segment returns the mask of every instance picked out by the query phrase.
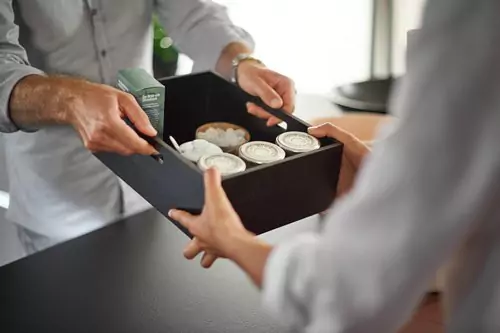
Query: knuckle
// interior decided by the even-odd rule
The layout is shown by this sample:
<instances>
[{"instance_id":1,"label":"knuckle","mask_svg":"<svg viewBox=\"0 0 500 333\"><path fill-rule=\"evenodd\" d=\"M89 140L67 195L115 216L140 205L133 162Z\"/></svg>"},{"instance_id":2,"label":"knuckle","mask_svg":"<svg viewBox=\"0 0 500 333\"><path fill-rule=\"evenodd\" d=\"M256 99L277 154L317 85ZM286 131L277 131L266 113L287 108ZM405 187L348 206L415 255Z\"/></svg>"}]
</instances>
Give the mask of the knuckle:
<instances>
[{"instance_id":1,"label":"knuckle","mask_svg":"<svg viewBox=\"0 0 500 333\"><path fill-rule=\"evenodd\" d=\"M104 130L102 129L94 129L96 130L92 131L89 137L89 143L93 144L97 144L102 142L104 138Z\"/></svg>"},{"instance_id":2,"label":"knuckle","mask_svg":"<svg viewBox=\"0 0 500 333\"><path fill-rule=\"evenodd\" d=\"M92 152L96 152L97 150L97 145L92 141L88 140L84 142L84 147L88 150Z\"/></svg>"},{"instance_id":3,"label":"knuckle","mask_svg":"<svg viewBox=\"0 0 500 333\"><path fill-rule=\"evenodd\" d=\"M121 92L121 95L119 95L128 101L134 103L136 102L135 98L132 94L124 92Z\"/></svg>"},{"instance_id":4,"label":"knuckle","mask_svg":"<svg viewBox=\"0 0 500 333\"><path fill-rule=\"evenodd\" d=\"M123 149L122 151L122 155L126 156L130 156L133 155L133 151L129 149Z\"/></svg>"}]
</instances>

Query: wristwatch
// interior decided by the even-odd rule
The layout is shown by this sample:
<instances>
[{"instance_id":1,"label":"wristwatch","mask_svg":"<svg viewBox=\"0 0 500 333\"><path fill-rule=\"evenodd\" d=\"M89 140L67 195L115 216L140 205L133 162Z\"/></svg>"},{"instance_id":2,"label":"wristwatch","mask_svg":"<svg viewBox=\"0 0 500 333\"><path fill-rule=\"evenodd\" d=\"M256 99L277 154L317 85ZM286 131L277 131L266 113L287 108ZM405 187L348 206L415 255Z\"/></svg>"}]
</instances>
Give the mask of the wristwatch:
<instances>
[{"instance_id":1,"label":"wristwatch","mask_svg":"<svg viewBox=\"0 0 500 333\"><path fill-rule=\"evenodd\" d=\"M254 57L250 54L238 54L232 61L232 73L231 82L236 83L234 84L238 85L238 68L241 63L245 61L254 61L260 64L264 63L260 60Z\"/></svg>"}]
</instances>

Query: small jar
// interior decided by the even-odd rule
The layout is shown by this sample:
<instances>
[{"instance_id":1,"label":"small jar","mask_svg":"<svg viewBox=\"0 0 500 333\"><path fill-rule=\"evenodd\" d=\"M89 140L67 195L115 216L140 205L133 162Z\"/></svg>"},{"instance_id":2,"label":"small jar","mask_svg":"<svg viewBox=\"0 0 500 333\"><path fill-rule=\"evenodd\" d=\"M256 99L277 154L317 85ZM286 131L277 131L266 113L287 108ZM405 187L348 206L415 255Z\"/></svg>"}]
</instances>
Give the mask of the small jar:
<instances>
[{"instance_id":1,"label":"small jar","mask_svg":"<svg viewBox=\"0 0 500 333\"><path fill-rule=\"evenodd\" d=\"M205 155L199 159L198 164L199 168L203 171L205 171L213 167L217 169L220 172L221 176L226 176L242 172L246 170L246 165L244 161L240 158L232 154L226 153L217 153L219 154Z\"/></svg>"},{"instance_id":2,"label":"small jar","mask_svg":"<svg viewBox=\"0 0 500 333\"><path fill-rule=\"evenodd\" d=\"M221 153L223 152L221 148L216 145L209 142L205 140L200 139L196 139L196 140L183 143L179 146L180 152L184 157L195 163L197 163L202 156L207 155L211 155Z\"/></svg>"},{"instance_id":3,"label":"small jar","mask_svg":"<svg viewBox=\"0 0 500 333\"><path fill-rule=\"evenodd\" d=\"M290 155L295 155L295 154L308 152L319 149L321 146L319 140L313 136L308 134L309 133L295 131L291 131L283 133L276 138L276 144L282 148Z\"/></svg>"},{"instance_id":4,"label":"small jar","mask_svg":"<svg viewBox=\"0 0 500 333\"><path fill-rule=\"evenodd\" d=\"M282 160L287 156L284 150L275 144L263 141L253 141L242 145L239 149L239 156L245 161L251 165L258 165L272 163L277 161Z\"/></svg>"}]
</instances>

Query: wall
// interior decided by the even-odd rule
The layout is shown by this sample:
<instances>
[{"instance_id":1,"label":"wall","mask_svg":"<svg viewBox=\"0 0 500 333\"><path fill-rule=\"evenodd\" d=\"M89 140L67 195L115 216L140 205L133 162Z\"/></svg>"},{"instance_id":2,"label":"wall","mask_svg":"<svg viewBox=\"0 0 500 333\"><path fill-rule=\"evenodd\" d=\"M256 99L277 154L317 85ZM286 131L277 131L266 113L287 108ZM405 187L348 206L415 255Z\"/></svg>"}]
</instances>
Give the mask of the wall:
<instances>
[{"instance_id":1,"label":"wall","mask_svg":"<svg viewBox=\"0 0 500 333\"><path fill-rule=\"evenodd\" d=\"M406 64L406 34L408 30L414 29L420 27L422 14L423 9L426 1L424 0L394 0L393 30L393 73L397 75L404 73Z\"/></svg>"}]
</instances>

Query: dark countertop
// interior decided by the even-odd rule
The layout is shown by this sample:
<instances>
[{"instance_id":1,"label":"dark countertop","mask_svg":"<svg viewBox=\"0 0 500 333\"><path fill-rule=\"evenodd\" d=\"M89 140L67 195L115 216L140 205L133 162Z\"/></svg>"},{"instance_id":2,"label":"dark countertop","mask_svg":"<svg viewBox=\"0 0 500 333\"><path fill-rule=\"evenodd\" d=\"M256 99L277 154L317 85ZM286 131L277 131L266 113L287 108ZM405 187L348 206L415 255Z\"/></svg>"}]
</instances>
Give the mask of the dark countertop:
<instances>
[{"instance_id":1,"label":"dark countertop","mask_svg":"<svg viewBox=\"0 0 500 333\"><path fill-rule=\"evenodd\" d=\"M183 248L189 239L171 223L154 210L149 210L87 235L0 268L0 332L19 333L115 333L186 332L220 333L259 332L271 333L284 331L261 310L259 293L244 274L228 261L220 260L209 270L203 270L198 263L185 260L182 255ZM267 240L273 242L298 232L314 228L315 224L313 218L296 223L263 236Z\"/></svg>"}]
</instances>

